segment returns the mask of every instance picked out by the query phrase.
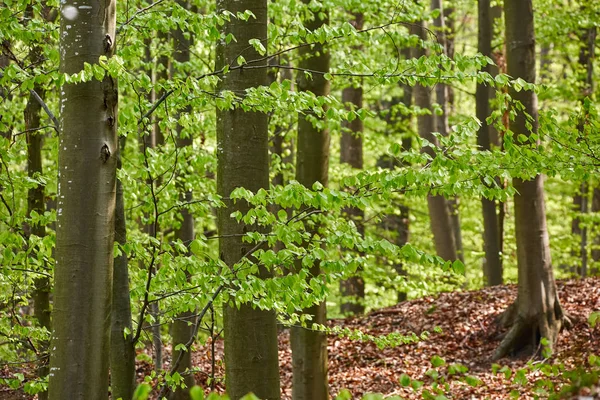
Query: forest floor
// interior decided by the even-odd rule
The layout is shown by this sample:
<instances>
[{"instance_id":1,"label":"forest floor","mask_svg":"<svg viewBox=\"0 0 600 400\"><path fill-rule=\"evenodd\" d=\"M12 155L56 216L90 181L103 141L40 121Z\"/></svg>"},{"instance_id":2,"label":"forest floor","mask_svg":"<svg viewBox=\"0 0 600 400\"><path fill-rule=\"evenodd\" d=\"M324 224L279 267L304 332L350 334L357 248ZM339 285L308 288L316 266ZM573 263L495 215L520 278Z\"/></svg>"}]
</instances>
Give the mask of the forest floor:
<instances>
[{"instance_id":1,"label":"forest floor","mask_svg":"<svg viewBox=\"0 0 600 400\"><path fill-rule=\"evenodd\" d=\"M592 330L587 320L591 312L600 310L600 278L589 278L582 280L559 281L558 286L561 303L573 322L572 328L561 333L554 354L542 363L538 358L522 355L501 359L494 367L491 358L504 332L496 326L495 319L516 298L516 285L486 288L481 290L447 293L404 302L392 307L371 312L364 316L330 321L330 325L359 330L367 334L377 336L392 334L408 335L429 332L427 339L380 349L373 341L358 341L332 335L328 339L330 393L335 397L345 388L358 400L364 393L380 393L386 396L396 395L406 399L433 398L440 394L457 399L547 398L549 393L570 390L561 398L600 399L600 387L597 379L600 366L596 366L592 382L585 382L591 369L590 356L600 356L600 323ZM282 330L279 336L279 352L282 392L282 399L290 399L292 370L288 330ZM201 372L196 373L196 382L210 389L212 356L211 347L208 343L194 351L193 363ZM223 392L223 341L218 339L214 344L215 360L213 387L216 392ZM0 387L0 399L29 399L30 397ZM137 374L141 377L150 372L151 364L140 362ZM170 348L166 348L165 368L169 367Z\"/></svg>"}]
</instances>

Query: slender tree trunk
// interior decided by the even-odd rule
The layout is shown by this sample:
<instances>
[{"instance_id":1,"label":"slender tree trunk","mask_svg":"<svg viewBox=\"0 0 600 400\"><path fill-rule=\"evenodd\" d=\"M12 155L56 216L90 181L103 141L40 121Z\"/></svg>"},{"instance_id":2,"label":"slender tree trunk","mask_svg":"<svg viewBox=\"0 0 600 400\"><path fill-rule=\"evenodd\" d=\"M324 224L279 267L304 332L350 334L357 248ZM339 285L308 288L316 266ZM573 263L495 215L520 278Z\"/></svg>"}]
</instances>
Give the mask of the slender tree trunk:
<instances>
[{"instance_id":1,"label":"slender tree trunk","mask_svg":"<svg viewBox=\"0 0 600 400\"><path fill-rule=\"evenodd\" d=\"M582 182L577 193L573 196L573 205L575 210L579 214L572 220L572 234L580 237L579 249L573 249L572 253L576 258L578 254L581 261L581 266L574 265L572 269L577 274L582 277L586 277L588 268L587 251L587 235L588 231L587 226L581 224L580 217L588 213L588 208L589 188L587 182ZM579 80L583 82L583 89L580 98L582 112L584 112L584 99L593 93L593 64L595 51L596 35L596 27L584 29L581 38L580 49L578 62L582 70ZM585 114L578 124L579 135L584 138L584 121L587 116Z\"/></svg>"},{"instance_id":2,"label":"slender tree trunk","mask_svg":"<svg viewBox=\"0 0 600 400\"><path fill-rule=\"evenodd\" d=\"M499 262L502 269L503 261L502 257L504 245L504 234L505 218L507 210L507 204L501 200L497 202L498 237L500 256ZM496 65L489 65L491 75L494 76L501 72L506 72L505 57L505 51L503 47L501 50L494 52L493 49L491 58L495 61ZM501 148L503 146L501 133L496 128L494 125L489 125L490 139L490 143L494 146ZM491 7L490 11L492 35L498 34L494 31L494 26L497 21L501 20L502 14L502 8L499 4ZM495 99L496 95L495 91L490 88L489 93L490 101ZM506 182L504 182L499 178L497 178L497 183L502 186L506 187ZM506 119L505 127L508 129L508 119ZM508 116L508 112L504 114Z\"/></svg>"},{"instance_id":3,"label":"slender tree trunk","mask_svg":"<svg viewBox=\"0 0 600 400\"><path fill-rule=\"evenodd\" d=\"M49 398L53 400L76 399L106 399L108 391L110 312L112 287L116 174L118 144L116 136L117 104L116 83L107 75L102 81L94 80L84 83L63 85L61 96L61 136L59 141L57 227L53 326L49 381ZM60 72L73 74L82 70L85 62L96 64L100 56L112 57L115 43L116 2L112 0L101 2L80 0L77 6L67 1L61 5Z\"/></svg>"},{"instance_id":4,"label":"slender tree trunk","mask_svg":"<svg viewBox=\"0 0 600 400\"><path fill-rule=\"evenodd\" d=\"M399 115L394 109L400 102L407 108L411 108L413 88L406 84L401 85L402 91L402 97L394 97L391 102L388 115L386 119L386 135L391 136L398 136L402 135L402 148L407 151L411 149L413 139L411 135L409 127L411 120L411 116ZM409 208L405 203L399 202L398 207L398 213L388 214L382 219L381 226L385 231L390 232L392 237L390 240L399 247L403 246L408 242L410 230ZM378 168L392 169L400 163L396 160L385 155L379 157L376 164ZM407 276L403 263L400 261L394 263L393 267L397 274L401 276ZM396 288L398 303L407 300L407 293L402 289ZM409 59L411 56L411 48L404 48L401 52L404 58Z\"/></svg>"},{"instance_id":5,"label":"slender tree trunk","mask_svg":"<svg viewBox=\"0 0 600 400\"><path fill-rule=\"evenodd\" d=\"M482 196L481 200L484 226L484 240L485 260L483 264L484 277L488 286L498 285L503 283L503 273L501 261L500 234L499 220L495 201ZM481 123L477 141L481 151L487 151L491 149L490 129L486 121L491 112L489 103L490 93L494 89L482 83L478 83L476 91L476 114ZM490 0L478 0L478 51L485 56L492 57L492 50L491 46L493 33L493 20L491 14ZM492 73L490 66L486 66L483 71Z\"/></svg>"},{"instance_id":6,"label":"slender tree trunk","mask_svg":"<svg viewBox=\"0 0 600 400\"><path fill-rule=\"evenodd\" d=\"M177 315L172 325L172 331L173 347L172 360L176 360L181 356L181 360L176 370L184 377L185 389L179 389L170 394L169 400L185 400L189 399L189 389L196 384L193 374L185 371L190 371L192 367L191 356L191 351L175 350L178 344L187 344L194 333L194 312L187 311ZM185 37L184 33L179 29L172 33L174 44L174 60L181 64L186 63L190 61L190 53L191 39ZM182 208L181 213L182 220L180 228L176 232L176 237L182 241L187 246L195 239L194 219L188 208ZM182 126L178 125L177 129L178 133L178 147L183 148L191 147L193 141L190 135L182 136ZM185 191L185 187L181 187L183 191L182 200L189 203L192 199L192 193L189 191ZM187 1L180 1L180 5L185 8L189 8ZM185 111L189 112L192 110L188 107Z\"/></svg>"},{"instance_id":7,"label":"slender tree trunk","mask_svg":"<svg viewBox=\"0 0 600 400\"><path fill-rule=\"evenodd\" d=\"M35 130L40 127L40 118L41 106L34 96L30 95L24 113L25 128L27 132L28 177L34 179L43 173L42 166L42 155L43 137L40 131ZM40 326L50 330L50 279L42 275L34 280L34 290L32 296L34 307L34 315ZM27 215L31 216L33 212L43 215L45 211L44 196L44 186L40 184L28 190L28 208ZM27 236L34 235L41 238L45 236L46 232L45 225L35 224L27 228ZM48 374L48 360L44 358L37 369L38 377L43 378ZM37 47L32 50L32 62L39 62L41 48ZM44 91L39 85L35 85L34 90L42 99L46 96ZM47 392L38 393L39 400L47 399ZM49 343L44 343L45 351Z\"/></svg>"},{"instance_id":8,"label":"slender tree trunk","mask_svg":"<svg viewBox=\"0 0 600 400\"><path fill-rule=\"evenodd\" d=\"M146 47L145 56L147 67L153 82L153 89L147 94L148 102L153 103L157 100L157 95L154 87L165 82L168 78L169 66L169 60L167 56L163 54L158 57L158 63L153 61L153 55L150 51L152 47L152 39L147 39L145 42ZM163 367L163 347L161 331L160 308L159 302L151 302L148 308L148 312L152 317L153 322L151 328L154 364L154 370L159 373ZM139 139L140 150L144 155L144 157L150 157L146 149L154 149L164 144L164 136L160 127L158 120L155 116L150 116L152 122L147 132L142 130ZM155 220L156 216L149 213L145 213L145 218L149 219L149 223L143 225L143 230L149 237L158 238L160 234L160 228ZM166 47L170 38L168 33L158 32L156 36L161 47ZM160 184L160 179L153 179L148 178L146 182L149 187L154 184L155 188ZM160 267L158 265L153 268L156 270ZM145 267L141 262L140 266Z\"/></svg>"},{"instance_id":9,"label":"slender tree trunk","mask_svg":"<svg viewBox=\"0 0 600 400\"><path fill-rule=\"evenodd\" d=\"M493 357L498 359L513 351L519 350L524 348L531 352L537 351L541 337L547 338L551 349L557 338L565 318L558 296L552 268L548 233L546 223L543 178L540 174L530 180L514 179L513 184L517 194L514 198L515 204L515 225L517 245L518 279L518 292L516 302L505 315L504 322L512 325ZM521 78L528 82L535 82L535 43L532 0L505 0L505 17L507 52L507 73L515 78ZM527 90L516 91L511 88L510 93L512 98L520 102L524 108L523 112L518 112L509 127L515 136L521 134L528 136L537 133L537 100L534 92ZM532 117L531 130L527 128L528 122L524 113Z\"/></svg>"},{"instance_id":10,"label":"slender tree trunk","mask_svg":"<svg viewBox=\"0 0 600 400\"><path fill-rule=\"evenodd\" d=\"M454 32L453 7L446 7L444 0L431 0L431 10L439 9L440 13L438 17L434 19L438 40L442 47L443 53L450 58L454 58ZM446 137L450 132L449 121L449 115L452 113L454 104L454 94L451 86L443 84L436 84L435 88L436 96L436 100L442 111L442 115L436 115L436 127L438 132ZM446 200L451 218L452 227L458 259L464 262L464 255L460 217L460 200L458 196L454 196Z\"/></svg>"},{"instance_id":11,"label":"slender tree trunk","mask_svg":"<svg viewBox=\"0 0 600 400\"><path fill-rule=\"evenodd\" d=\"M596 275L600 270L598 266L598 262L600 261L600 236L597 231L593 239L593 245L591 253L591 257L593 262L591 271L590 272L591 275ZM600 212L600 188L595 187L592 193L592 197L591 212L596 214Z\"/></svg>"},{"instance_id":12,"label":"slender tree trunk","mask_svg":"<svg viewBox=\"0 0 600 400\"><path fill-rule=\"evenodd\" d=\"M117 179L116 190L115 223L115 241L120 247L122 253L115 258L114 263L112 297L111 326L110 355L111 395L113 399L132 399L135 387L135 344L132 337L132 321L128 264L128 258L121 246L125 245L127 241L126 234L126 218L125 213L122 182ZM117 156L117 168L121 169L121 154L126 140L122 139L118 142L120 146ZM127 329L129 333L125 334Z\"/></svg>"},{"instance_id":13,"label":"slender tree trunk","mask_svg":"<svg viewBox=\"0 0 600 400\"><path fill-rule=\"evenodd\" d=\"M362 140L363 128L363 122L359 117L352 121L343 123L340 147L340 162L349 164L353 168L359 170L363 168L363 144ZM364 313L365 284L361 274L362 269L358 269L356 274L340 282L340 292L342 297L341 312L344 314L360 314ZM356 87L351 86L343 89L342 96L342 103L349 104L352 109L358 109L362 108L363 98L363 93L362 86ZM359 208L349 208L344 210L347 217L353 220L360 234L364 236L364 211ZM364 17L362 13L355 13L352 23L356 30L362 30ZM358 52L363 48L357 48Z\"/></svg>"},{"instance_id":14,"label":"slender tree trunk","mask_svg":"<svg viewBox=\"0 0 600 400\"><path fill-rule=\"evenodd\" d=\"M220 236L219 243L220 258L231 268L235 277L234 265L243 257L250 257L247 253L253 246L242 241L242 235L249 230L258 230L259 226L248 226L230 217L231 213L238 210L244 213L250 208L246 202L226 200L234 188L243 187L254 192L269 186L268 134L267 114L247 111L237 108L229 110L217 110L217 156L218 160L217 187L219 195L223 197L226 205L218 211L217 223ZM226 384L228 394L233 400L237 400L251 391L261 399L280 399L276 318L275 312L256 309L249 304L243 304L239 307L224 305L224 321ZM223 41L218 41L216 53L217 70L227 65L234 65L241 54L248 61L262 58L252 46L248 46L248 41L253 38L258 39L267 47L267 0L217 0L217 12L227 10L235 14L249 9L257 17L246 22L236 18L226 21L221 28L222 35L233 34L236 39L228 44ZM232 71L225 75L221 83L220 90L230 90L237 94L243 94L245 89L265 85L267 81L267 61L252 63L266 68ZM262 268L259 273L262 279L270 278L270 273Z\"/></svg>"},{"instance_id":15,"label":"slender tree trunk","mask_svg":"<svg viewBox=\"0 0 600 400\"><path fill-rule=\"evenodd\" d=\"M437 255L446 260L457 260L458 258L452 220L446 200L443 196L430 193L427 198L431 227L433 234ZM438 146L438 140L432 133L436 131L435 122L435 117L431 114L417 116L419 135L434 145ZM413 89L415 105L424 110L432 111L431 89L417 83ZM412 29L414 34L419 35L423 40L427 40L427 32L423 22L417 22ZM416 46L413 50L413 58L420 58L426 54L425 49ZM434 151L429 146L422 149L433 158L435 157Z\"/></svg>"},{"instance_id":16,"label":"slender tree trunk","mask_svg":"<svg viewBox=\"0 0 600 400\"><path fill-rule=\"evenodd\" d=\"M300 327L292 327L290 337L292 352L293 381L292 400L327 400L328 396L326 335L322 332ZM298 119L298 135L296 169L296 178L298 182L306 187L311 188L315 182L319 182L325 187L328 183L329 150L330 140L329 132L325 129L316 128L307 116L299 114ZM330 55L322 44L315 44L311 46L304 46L299 52L301 59L298 67L325 73L329 71ZM318 96L324 96L329 94L329 82L325 80L323 74L313 74L310 78L303 73L299 73L297 83L299 91L309 91ZM305 27L312 31L328 23L328 14L326 9L321 8L317 10L313 9L314 20L304 22ZM326 324L326 306L323 302L302 311L306 314L311 315L313 323ZM309 272L310 276L320 276L320 264L315 263ZM301 268L300 261L296 267ZM304 0L306 5L309 1Z\"/></svg>"}]
</instances>

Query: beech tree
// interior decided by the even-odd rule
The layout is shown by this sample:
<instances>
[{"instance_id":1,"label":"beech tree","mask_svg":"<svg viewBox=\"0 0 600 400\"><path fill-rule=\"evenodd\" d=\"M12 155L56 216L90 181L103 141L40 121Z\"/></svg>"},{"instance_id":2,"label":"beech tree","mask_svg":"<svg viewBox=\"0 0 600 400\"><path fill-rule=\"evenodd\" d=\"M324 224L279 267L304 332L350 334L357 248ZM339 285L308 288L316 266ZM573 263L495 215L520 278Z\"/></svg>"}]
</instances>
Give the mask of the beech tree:
<instances>
[{"instance_id":1,"label":"beech tree","mask_svg":"<svg viewBox=\"0 0 600 400\"><path fill-rule=\"evenodd\" d=\"M339 368L347 351L338 347L353 338L383 347L422 340L426 333L371 335L380 325L358 325L344 314L370 312L384 319L417 303L395 304L445 292L520 280L517 300L502 317L510 329L495 356L551 345L566 322L553 280L594 273L598 257L600 194L596 179L600 149L593 25L598 11L584 1L572 0L572 9L551 0L508 2L507 41L502 27L493 28L500 5L434 0L404 7L392 2L239 1L137 0L116 3L64 2L54 14L60 15L62 31L52 19L54 2L11 0L0 6L0 363L0 384L43 398L49 378L50 398L105 398L108 394L107 358L110 362L110 397L195 398L216 390L239 400L251 391L260 398L326 399L339 393L328 368ZM459 360L433 360L429 371L415 395L448 390L432 373L463 370ZM535 15L544 75L543 86L535 82L533 22ZM290 343L292 363L278 371L279 345ZM328 360L327 343L335 334L346 338L334 341L336 356ZM425 327L408 317L401 330ZM461 226L451 203L460 197ZM516 224L503 225L504 211L516 217ZM573 213L573 190L584 185ZM222 373L219 350L224 336L225 350ZM468 383L474 380L461 372L453 377ZM432 305L423 318L439 316ZM563 222L573 215L578 230ZM484 294L506 292L503 288L488 288ZM504 64L504 47L509 53L509 69ZM407 375L398 381L409 390Z\"/></svg>"},{"instance_id":2,"label":"beech tree","mask_svg":"<svg viewBox=\"0 0 600 400\"><path fill-rule=\"evenodd\" d=\"M116 173L118 145L116 136L117 122L117 89L115 80L108 75L102 78L79 83L65 83L61 93L61 130L59 143L56 259L52 335L49 381L49 398L58 400L68 398L105 399L108 391L110 308L112 290L114 221ZM70 2L61 3L60 68L62 73L75 74L84 69L84 63L96 64L100 56L111 57L115 50L115 1L102 2L80 1L77 5Z\"/></svg>"},{"instance_id":3,"label":"beech tree","mask_svg":"<svg viewBox=\"0 0 600 400\"><path fill-rule=\"evenodd\" d=\"M353 119L353 121L343 124L341 133L340 152L340 162L349 164L351 167L359 170L363 168L363 121L359 118ZM364 310L365 285L364 280L357 270L357 274L341 282L340 287L340 292L342 296L348 296L349 298L342 302L341 309L342 313L362 314ZM363 91L362 87L351 87L343 88L342 95L342 102L349 104L352 109L358 109L362 108L363 98ZM350 208L345 211L356 225L359 232L364 235L364 212L359 208ZM357 30L363 29L364 15L361 13L354 13L353 27Z\"/></svg>"},{"instance_id":4,"label":"beech tree","mask_svg":"<svg viewBox=\"0 0 600 400\"><path fill-rule=\"evenodd\" d=\"M241 273L235 269L239 261L251 256L251 246L243 242L243 235L249 231L259 229L258 226L238 222L230 216L235 211L247 212L249 204L243 201L234 202L228 199L233 190L241 187L256 193L259 189L269 188L269 175L267 114L257 111L246 111L235 105L233 109L217 109L217 191L224 199L226 206L218 210L219 257L230 269L234 276ZM243 303L239 300L232 300L231 304L224 305L224 318L225 356L227 392L232 399L236 400L251 392L262 399L280 399L276 318L274 311L257 309L254 304ZM227 42L223 38L217 44L216 65L217 69L233 65L240 56L248 60L261 59L260 55L248 42L252 39L259 40L266 48L267 36L267 0L251 1L219 0L216 7L220 11L229 11L235 14L250 10L256 19L246 21L233 17L222 26L222 38L232 34L236 40ZM266 58L263 62L253 64L264 68L231 71L223 76L219 89L243 95L247 89L267 84ZM264 268L260 268L259 276L266 279L271 273ZM236 291L235 284L230 290Z\"/></svg>"},{"instance_id":5,"label":"beech tree","mask_svg":"<svg viewBox=\"0 0 600 400\"><path fill-rule=\"evenodd\" d=\"M453 261L458 259L458 255L450 210L447 200L442 194L429 193L427 197L431 228L433 235L437 254L444 259ZM416 84L413 90L415 105L419 107L422 111L417 118L417 122L419 135L433 145L439 147L439 143L433 132L437 132L435 116L432 113L432 94L430 88L420 84ZM424 41L427 40L428 31L426 29L425 24L421 21L412 27L412 32ZM427 55L426 50L420 44L413 49L413 57L418 59ZM435 151L430 147L424 147L422 151L429 155L432 159L435 158Z\"/></svg>"},{"instance_id":6,"label":"beech tree","mask_svg":"<svg viewBox=\"0 0 600 400\"><path fill-rule=\"evenodd\" d=\"M485 260L483 264L485 278L487 285L497 285L503 283L503 275L501 259L501 244L499 218L495 201L482 196L481 200L484 229L484 242ZM482 151L491 150L491 127L486 121L491 112L490 101L490 92L494 89L484 83L478 83L476 93L476 112L481 124L478 134L478 144ZM492 58L493 19L491 6L489 0L478 0L478 51L482 54ZM492 72L492 65L486 65L483 70Z\"/></svg>"},{"instance_id":7,"label":"beech tree","mask_svg":"<svg viewBox=\"0 0 600 400\"><path fill-rule=\"evenodd\" d=\"M308 327L296 326L291 328L290 337L292 351L293 383L292 396L294 400L326 400L328 396L327 365L327 343L325 333ZM327 129L307 109L304 114L298 114L298 134L296 166L296 180L307 188L312 188L316 182L325 187L328 183L329 153L330 137ZM325 46L319 42L299 49L300 61L298 66L301 70L316 71L315 75L301 72L297 76L298 91L308 91L317 96L326 96L329 92L329 83L323 75L329 71L330 56ZM309 11L309 19L304 21L304 27L313 32L328 23L327 9L304 1ZM322 324L326 323L326 304L321 302L302 311L311 317L311 323ZM309 270L310 277L318 277L321 273L320 265L317 260ZM297 269L302 267L301 260L297 261Z\"/></svg>"},{"instance_id":8,"label":"beech tree","mask_svg":"<svg viewBox=\"0 0 600 400\"><path fill-rule=\"evenodd\" d=\"M510 352L530 346L530 351L536 351L541 339L546 338L548 347L552 348L561 329L567 321L558 297L552 266L544 197L544 177L539 173L532 178L515 177L512 182L517 193L514 197L518 271L518 293L516 301L505 313L502 323L512 326L494 355L495 359L501 358ZM535 82L535 39L532 0L508 0L504 3L507 52L507 74L531 83ZM521 135L529 139L538 132L537 101L535 92L531 89L518 91L513 89L509 91L510 97L522 105L510 122L509 128L514 136Z\"/></svg>"}]
</instances>

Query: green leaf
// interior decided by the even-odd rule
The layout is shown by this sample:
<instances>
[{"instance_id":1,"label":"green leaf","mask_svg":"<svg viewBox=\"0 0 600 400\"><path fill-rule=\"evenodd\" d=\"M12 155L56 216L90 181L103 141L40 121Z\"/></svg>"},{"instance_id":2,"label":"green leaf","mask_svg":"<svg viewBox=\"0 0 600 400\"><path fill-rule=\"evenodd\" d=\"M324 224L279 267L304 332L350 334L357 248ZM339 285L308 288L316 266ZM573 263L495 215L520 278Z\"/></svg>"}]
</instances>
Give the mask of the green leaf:
<instances>
[{"instance_id":1,"label":"green leaf","mask_svg":"<svg viewBox=\"0 0 600 400\"><path fill-rule=\"evenodd\" d=\"M399 380L400 384L405 387L409 386L411 383L411 379L408 375L403 373L400 377Z\"/></svg>"},{"instance_id":2,"label":"green leaf","mask_svg":"<svg viewBox=\"0 0 600 400\"><path fill-rule=\"evenodd\" d=\"M596 326L600 321L600 311L594 311L589 315L588 322L591 328L594 329Z\"/></svg>"},{"instance_id":3,"label":"green leaf","mask_svg":"<svg viewBox=\"0 0 600 400\"><path fill-rule=\"evenodd\" d=\"M145 383L138 385L133 395L133 400L147 400L152 389L152 387L148 384Z\"/></svg>"},{"instance_id":4,"label":"green leaf","mask_svg":"<svg viewBox=\"0 0 600 400\"><path fill-rule=\"evenodd\" d=\"M469 376L465 376L465 382L469 385L473 387L479 386L482 382L479 378L473 376L467 375Z\"/></svg>"},{"instance_id":5,"label":"green leaf","mask_svg":"<svg viewBox=\"0 0 600 400\"><path fill-rule=\"evenodd\" d=\"M431 358L431 364L436 368L445 365L446 363L444 359L436 355Z\"/></svg>"},{"instance_id":6,"label":"green leaf","mask_svg":"<svg viewBox=\"0 0 600 400\"><path fill-rule=\"evenodd\" d=\"M347 389L342 389L336 397L335 400L351 400L352 398L352 393Z\"/></svg>"},{"instance_id":7,"label":"green leaf","mask_svg":"<svg viewBox=\"0 0 600 400\"><path fill-rule=\"evenodd\" d=\"M465 267L463 263L459 260L455 260L452 264L452 270L456 273L462 275L464 275L465 271Z\"/></svg>"},{"instance_id":8,"label":"green leaf","mask_svg":"<svg viewBox=\"0 0 600 400\"><path fill-rule=\"evenodd\" d=\"M204 400L204 393L203 389L200 386L196 385L191 388L190 389L189 393L191 400Z\"/></svg>"}]
</instances>

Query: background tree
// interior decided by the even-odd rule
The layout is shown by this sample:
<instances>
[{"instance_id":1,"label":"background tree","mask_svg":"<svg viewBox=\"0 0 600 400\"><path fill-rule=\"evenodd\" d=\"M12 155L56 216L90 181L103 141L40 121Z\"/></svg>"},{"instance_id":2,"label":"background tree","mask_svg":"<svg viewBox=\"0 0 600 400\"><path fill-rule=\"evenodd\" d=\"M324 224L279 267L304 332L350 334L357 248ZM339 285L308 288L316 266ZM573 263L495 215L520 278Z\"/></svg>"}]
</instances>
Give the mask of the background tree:
<instances>
[{"instance_id":1,"label":"background tree","mask_svg":"<svg viewBox=\"0 0 600 400\"><path fill-rule=\"evenodd\" d=\"M499 220L495 201L482 196L481 202L483 215L485 260L483 264L485 281L488 286L497 285L503 283L503 275L501 259L501 244ZM481 124L478 134L477 142L482 151L491 150L491 127L486 121L490 114L490 92L494 89L482 82L477 85L476 94L476 112ZM492 39L494 30L491 6L489 0L478 0L478 51L485 56L492 57ZM491 72L493 66L485 65L484 71Z\"/></svg>"},{"instance_id":2,"label":"background tree","mask_svg":"<svg viewBox=\"0 0 600 400\"><path fill-rule=\"evenodd\" d=\"M441 194L430 193L427 198L431 228L433 235L437 254L445 260L457 260L458 256L453 227L452 220L446 198ZM416 84L413 90L415 105L420 108L420 113L417 118L418 131L420 137L426 140L434 146L439 147L438 139L434 136L434 132L437 132L435 121L435 117L432 110L432 94L429 88L421 84ZM425 27L425 25L422 21L415 24L412 30L413 34L417 35L423 42L413 49L413 58L418 59L422 57L426 57L427 53L423 46L427 39L428 32ZM423 147L423 152L427 154L433 160L435 157L435 151L430 147Z\"/></svg>"},{"instance_id":3,"label":"background tree","mask_svg":"<svg viewBox=\"0 0 600 400\"><path fill-rule=\"evenodd\" d=\"M328 396L327 365L327 346L326 337L323 332L300 326L291 327L290 338L292 351L293 383L292 396L294 400L326 400ZM322 122L317 120L307 109L304 114L298 114L297 156L296 161L296 180L307 188L312 188L316 182L323 186L328 186L329 153L330 137ZM324 44L316 42L310 46L304 46L299 50L300 60L298 67L300 71L297 77L297 90L310 92L317 96L326 96L329 92L329 83L323 75L329 71L330 56ZM310 11L304 25L308 31L314 32L328 23L328 10L320 6L314 6L304 1ZM321 324L326 323L326 304L321 302L303 310L303 313L309 315L312 323ZM310 268L308 276L317 277L321 274L320 264L317 260ZM301 260L297 261L297 269L302 268ZM317 72L309 74L303 70Z\"/></svg>"},{"instance_id":4,"label":"background tree","mask_svg":"<svg viewBox=\"0 0 600 400\"><path fill-rule=\"evenodd\" d=\"M352 121L343 124L342 127L340 147L340 162L349 164L353 168L359 170L363 168L363 122L359 117ZM364 310L365 285L364 280L357 270L357 274L348 278L340 283L340 294L348 299L342 301L341 310L342 313L362 314ZM357 110L363 107L363 91L362 86L355 87L351 86L343 89L342 94L342 102L350 105L350 108ZM359 232L364 235L364 211L358 207L346 209L347 216L352 219L356 225ZM355 29L359 30L363 29L364 14L360 13L355 13L352 23ZM360 85L359 81L356 85Z\"/></svg>"},{"instance_id":5,"label":"background tree","mask_svg":"<svg viewBox=\"0 0 600 400\"><path fill-rule=\"evenodd\" d=\"M512 351L529 346L530 351L536 351L542 337L547 339L549 347L553 346L565 321L565 317L557 293L551 261L549 237L546 222L543 175L537 174L531 178L523 177L515 177L512 182L517 193L514 198L515 206L515 225L517 245L518 277L518 293L516 303L507 310L503 323L512 325L496 352L494 358L500 358ZM535 43L533 15L533 6L531 0L524 1L510 0L504 3L507 52L507 73L526 82L535 82ZM522 105L522 109L518 109L510 123L509 127L514 136L530 139L537 134L537 100L534 90L525 90L517 91L513 89L509 92L511 97ZM537 144L537 140L533 139L532 143Z\"/></svg>"},{"instance_id":6,"label":"background tree","mask_svg":"<svg viewBox=\"0 0 600 400\"><path fill-rule=\"evenodd\" d=\"M268 133L267 114L255 111L246 111L236 105L231 109L217 109L217 156L218 160L217 191L227 206L218 210L219 257L231 270L232 274L241 280L248 272L235 269L238 262L251 256L251 247L242 240L245 233L257 229L258 226L238 222L230 216L235 211L247 212L250 204L242 201L235 203L228 198L234 189L242 187L255 193L269 186ZM280 399L276 319L274 311L258 309L256 305L236 299L237 304L225 304L223 309L225 344L225 356L227 392L231 398L236 400L250 392L262 399ZM266 47L267 37L267 1L244 1L218 0L217 11L230 11L235 15L250 10L255 18L247 21L233 17L221 27L222 38L232 33L236 40L228 43L221 39L217 44L216 61L217 70L235 64L240 56L249 61L262 58L255 48L248 45L249 40L256 39ZM240 69L228 73L224 76L219 88L222 94L231 91L243 97L247 89L267 84L267 60L262 61L252 65L263 67L245 71ZM259 268L260 278L267 278L271 273L264 268ZM231 290L236 291L235 283Z\"/></svg>"}]
</instances>

